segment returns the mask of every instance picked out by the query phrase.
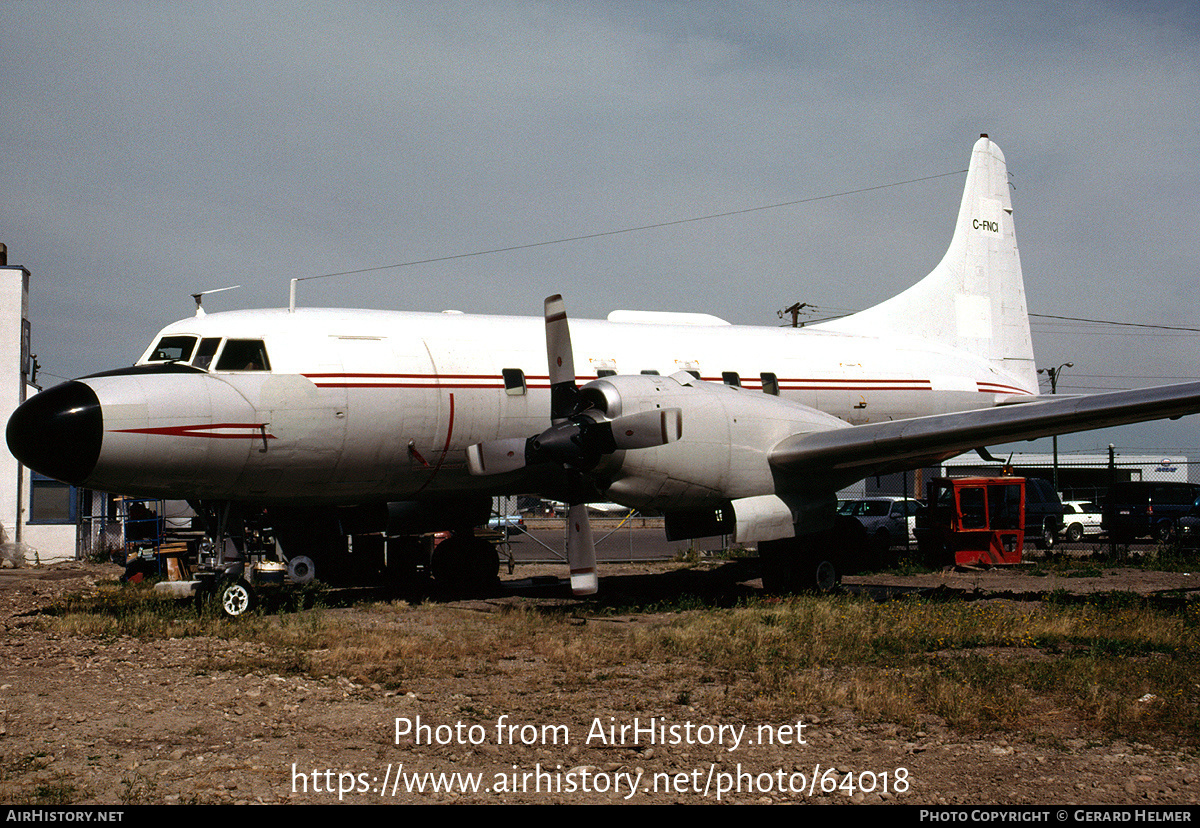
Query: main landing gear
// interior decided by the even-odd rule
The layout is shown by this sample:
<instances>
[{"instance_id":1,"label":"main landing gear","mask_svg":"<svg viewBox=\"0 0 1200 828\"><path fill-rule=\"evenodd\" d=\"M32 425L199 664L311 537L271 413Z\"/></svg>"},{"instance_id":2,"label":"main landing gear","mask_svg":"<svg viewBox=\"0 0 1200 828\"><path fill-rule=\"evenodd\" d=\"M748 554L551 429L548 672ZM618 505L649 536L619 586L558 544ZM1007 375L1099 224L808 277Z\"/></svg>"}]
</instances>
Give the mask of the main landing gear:
<instances>
[{"instance_id":1,"label":"main landing gear","mask_svg":"<svg viewBox=\"0 0 1200 828\"><path fill-rule=\"evenodd\" d=\"M431 573L436 581L445 584L451 584L470 592L476 592L495 585L499 575L499 557L493 544L468 532L456 533L441 541L433 550L431 561Z\"/></svg>"},{"instance_id":2,"label":"main landing gear","mask_svg":"<svg viewBox=\"0 0 1200 828\"><path fill-rule=\"evenodd\" d=\"M762 582L765 591L772 594L789 594L801 592L829 593L839 588L842 576L848 564L855 556L863 554L869 542L862 525L852 517L838 515L832 527L824 532L800 534L795 537L762 542L758 545Z\"/></svg>"}]
</instances>

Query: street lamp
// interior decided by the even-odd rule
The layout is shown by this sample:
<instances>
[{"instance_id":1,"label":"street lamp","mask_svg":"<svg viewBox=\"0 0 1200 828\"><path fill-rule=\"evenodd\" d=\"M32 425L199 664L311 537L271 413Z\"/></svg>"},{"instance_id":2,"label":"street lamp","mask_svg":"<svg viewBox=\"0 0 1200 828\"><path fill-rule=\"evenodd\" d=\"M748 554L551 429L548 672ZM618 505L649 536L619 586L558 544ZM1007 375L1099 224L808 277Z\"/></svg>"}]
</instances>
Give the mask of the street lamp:
<instances>
[{"instance_id":1,"label":"street lamp","mask_svg":"<svg viewBox=\"0 0 1200 828\"><path fill-rule=\"evenodd\" d=\"M1063 368L1073 367L1073 362L1067 362L1055 367L1036 370L1038 374L1045 373L1048 377L1050 383L1052 396L1056 394L1057 384L1058 379ZM1058 455L1057 434L1052 437L1053 449L1053 484L1056 494L1059 490Z\"/></svg>"}]
</instances>

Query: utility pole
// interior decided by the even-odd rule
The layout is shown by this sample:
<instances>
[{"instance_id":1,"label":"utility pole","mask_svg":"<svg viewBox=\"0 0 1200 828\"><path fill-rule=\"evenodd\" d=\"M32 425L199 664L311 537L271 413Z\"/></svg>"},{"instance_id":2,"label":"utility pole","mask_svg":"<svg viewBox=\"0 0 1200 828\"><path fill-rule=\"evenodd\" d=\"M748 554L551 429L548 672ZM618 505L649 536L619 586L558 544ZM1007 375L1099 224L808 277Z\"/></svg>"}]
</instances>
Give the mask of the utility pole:
<instances>
[{"instance_id":1,"label":"utility pole","mask_svg":"<svg viewBox=\"0 0 1200 828\"><path fill-rule=\"evenodd\" d=\"M808 303L802 303L798 302L787 308L777 311L778 318L783 319L785 314L791 314L791 326L794 328L799 327L798 318L800 310L808 306Z\"/></svg>"},{"instance_id":2,"label":"utility pole","mask_svg":"<svg viewBox=\"0 0 1200 828\"><path fill-rule=\"evenodd\" d=\"M1052 395L1056 395L1057 383L1058 379L1063 368L1073 367L1073 362L1066 362L1055 368L1038 369L1037 373L1041 374L1046 373L1050 383ZM1057 435L1052 436L1053 454L1053 485L1056 493L1059 492L1059 472Z\"/></svg>"},{"instance_id":3,"label":"utility pole","mask_svg":"<svg viewBox=\"0 0 1200 828\"><path fill-rule=\"evenodd\" d=\"M1108 490L1110 493L1116 482L1115 455L1115 445L1110 443L1108 446ZM1110 556L1116 557L1117 546L1115 537L1115 533L1110 527L1108 532ZM1106 503L1104 507L1105 512L1109 512L1109 505L1110 503L1107 492L1105 498ZM1115 520L1110 517L1109 519L1115 526Z\"/></svg>"}]
</instances>

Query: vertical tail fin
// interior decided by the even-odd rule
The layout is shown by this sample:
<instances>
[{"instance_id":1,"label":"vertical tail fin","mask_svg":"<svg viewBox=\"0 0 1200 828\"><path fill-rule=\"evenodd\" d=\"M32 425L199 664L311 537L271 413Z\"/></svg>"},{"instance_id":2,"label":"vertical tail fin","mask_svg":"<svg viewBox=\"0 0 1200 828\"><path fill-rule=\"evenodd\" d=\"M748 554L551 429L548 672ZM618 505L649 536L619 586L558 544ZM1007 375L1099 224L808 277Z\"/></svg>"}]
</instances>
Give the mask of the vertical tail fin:
<instances>
[{"instance_id":1,"label":"vertical tail fin","mask_svg":"<svg viewBox=\"0 0 1200 828\"><path fill-rule=\"evenodd\" d=\"M989 362L993 370L1010 380L1013 385L1037 394L1037 383L1020 260L1016 242L1005 160L1000 148L984 134L974 145L960 209L950 245L942 260L927 277L890 300L848 317L820 325L826 330L867 335L911 336L970 352Z\"/></svg>"}]
</instances>

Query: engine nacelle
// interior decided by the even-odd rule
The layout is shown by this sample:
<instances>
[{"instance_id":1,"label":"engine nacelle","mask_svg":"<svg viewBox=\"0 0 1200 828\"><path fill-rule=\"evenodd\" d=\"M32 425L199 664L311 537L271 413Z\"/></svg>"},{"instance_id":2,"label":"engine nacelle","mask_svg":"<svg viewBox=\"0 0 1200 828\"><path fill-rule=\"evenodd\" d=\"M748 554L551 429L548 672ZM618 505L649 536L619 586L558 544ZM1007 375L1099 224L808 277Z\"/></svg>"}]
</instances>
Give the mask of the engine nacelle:
<instances>
[{"instance_id":1,"label":"engine nacelle","mask_svg":"<svg viewBox=\"0 0 1200 828\"><path fill-rule=\"evenodd\" d=\"M682 438L666 445L616 453L607 457L591 474L612 500L641 509L702 508L716 502L753 498L793 492L777 492L769 457L770 449L787 436L850 427L844 422L823 412L764 393L699 381L684 371L671 376L615 376L594 381L581 388L581 394L608 417L655 409L677 408L682 411Z\"/></svg>"}]
</instances>

